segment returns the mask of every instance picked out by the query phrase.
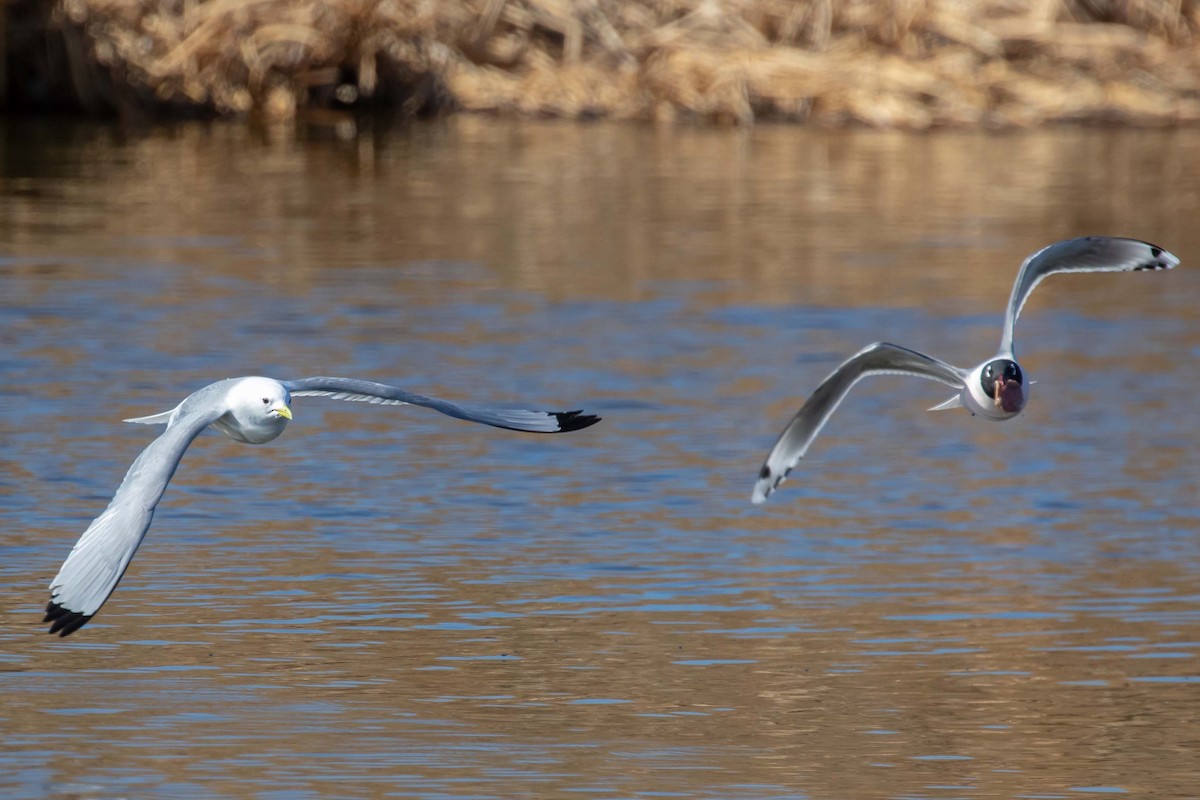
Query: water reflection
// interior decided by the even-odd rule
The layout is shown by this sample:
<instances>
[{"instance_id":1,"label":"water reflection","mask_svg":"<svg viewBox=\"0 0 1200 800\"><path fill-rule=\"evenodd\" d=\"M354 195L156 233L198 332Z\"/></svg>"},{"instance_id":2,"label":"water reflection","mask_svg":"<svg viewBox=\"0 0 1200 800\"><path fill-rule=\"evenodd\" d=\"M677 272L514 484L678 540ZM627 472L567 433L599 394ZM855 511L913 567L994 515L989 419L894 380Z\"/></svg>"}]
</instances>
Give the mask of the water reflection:
<instances>
[{"instance_id":1,"label":"water reflection","mask_svg":"<svg viewBox=\"0 0 1200 800\"><path fill-rule=\"evenodd\" d=\"M101 128L6 127L0 215L0 512L7 532L0 547L0 786L5 796L490 796L881 797L1188 795L1194 785L1191 750L1200 625L1194 448L1197 339L1196 194L1175 176L1193 173L1200 144L1195 133L1063 129L1019 135L825 132L766 126L746 132L462 120L331 141L267 141L239 127L195 126L135 136ZM553 439L492 433L414 409L353 408L303 398L282 440L254 449L206 435L189 452L126 579L104 612L72 641L51 640L37 623L47 581L148 436L120 418L162 410L217 377L258 372L286 377L326 373L373 377L447 397L595 406L607 417L594 431ZM1040 286L1021 322L1022 359L1039 384L1026 416L1000 427L921 410L944 398L938 386L882 379L860 386L783 491L760 509L747 502L761 454L806 392L849 351L884 337L966 363L994 349L1000 314L1020 258L1046 242L1091 231L1133 235L1168 245L1185 263L1170 275L1062 276Z\"/></svg>"}]
</instances>

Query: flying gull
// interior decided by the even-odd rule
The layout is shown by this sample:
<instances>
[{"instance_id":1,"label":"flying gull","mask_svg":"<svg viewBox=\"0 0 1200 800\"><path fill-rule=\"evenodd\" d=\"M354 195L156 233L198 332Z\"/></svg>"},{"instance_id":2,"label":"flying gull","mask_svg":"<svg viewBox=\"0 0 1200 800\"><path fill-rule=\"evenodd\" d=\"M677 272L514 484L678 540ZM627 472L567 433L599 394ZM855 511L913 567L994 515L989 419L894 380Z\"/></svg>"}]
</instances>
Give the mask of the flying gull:
<instances>
[{"instance_id":1,"label":"flying gull","mask_svg":"<svg viewBox=\"0 0 1200 800\"><path fill-rule=\"evenodd\" d=\"M107 508L83 533L50 585L51 595L44 622L52 623L49 631L66 637L88 622L114 590L150 526L154 511L188 446L208 425L242 443L263 444L279 436L293 416L290 408L292 397L316 396L375 404L424 406L459 419L517 431L555 433L578 430L595 424L601 417L576 411L559 412L467 406L404 391L389 385L362 380L332 377L313 377L285 382L258 376L222 380L197 390L171 411L124 421L145 424L166 424L166 430L142 451L130 468Z\"/></svg>"},{"instance_id":2,"label":"flying gull","mask_svg":"<svg viewBox=\"0 0 1200 800\"><path fill-rule=\"evenodd\" d=\"M1015 358L1013 339L1015 322L1031 291L1048 275L1063 272L1117 272L1171 269L1180 263L1178 258L1160 247L1135 239L1093 236L1062 241L1048 246L1030 256L1022 264L1008 302L999 350L994 356L971 369L963 369L911 349L885 342L872 343L842 363L820 384L783 431L761 468L751 499L759 505L786 479L853 385L867 375L892 374L909 375L938 381L957 390L951 398L929 410L963 407L985 420L1002 421L1018 416L1028 402L1030 382Z\"/></svg>"}]
</instances>

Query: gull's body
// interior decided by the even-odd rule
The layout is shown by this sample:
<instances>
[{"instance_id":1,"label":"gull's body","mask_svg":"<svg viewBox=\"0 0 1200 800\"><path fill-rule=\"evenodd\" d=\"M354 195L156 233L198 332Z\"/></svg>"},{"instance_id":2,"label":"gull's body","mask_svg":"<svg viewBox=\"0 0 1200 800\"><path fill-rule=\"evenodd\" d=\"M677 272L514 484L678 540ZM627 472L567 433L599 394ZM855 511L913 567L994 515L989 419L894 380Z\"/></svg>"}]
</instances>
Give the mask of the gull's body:
<instances>
[{"instance_id":1,"label":"gull's body","mask_svg":"<svg viewBox=\"0 0 1200 800\"><path fill-rule=\"evenodd\" d=\"M850 357L822 382L781 434L762 467L752 495L753 502L761 503L784 481L854 384L867 375L902 374L934 380L955 388L956 394L931 410L965 407L974 415L996 422L1016 417L1028 403L1030 382L1016 360L1013 340L1015 324L1024 303L1036 285L1047 276L1061 272L1110 272L1172 269L1180 259L1155 245L1132 239L1109 237L1085 237L1055 243L1031 255L1021 266L1006 309L1000 346L995 356L970 369L962 369L913 350L885 342L874 343Z\"/></svg>"},{"instance_id":2,"label":"gull's body","mask_svg":"<svg viewBox=\"0 0 1200 800\"><path fill-rule=\"evenodd\" d=\"M261 445L278 437L292 418L290 403L294 396L317 396L376 404L425 406L460 419L518 431L550 433L578 430L598 422L600 418L577 411L555 412L464 406L407 392L391 386L354 379L317 377L285 382L259 376L221 380L196 391L171 411L125 421L146 424L167 424L166 431L145 448L132 465L106 510L95 519L77 542L52 583L45 621L53 623L49 632L66 636L81 627L95 614L115 588L148 529L156 506L188 446L204 428L211 426L239 442Z\"/></svg>"}]
</instances>

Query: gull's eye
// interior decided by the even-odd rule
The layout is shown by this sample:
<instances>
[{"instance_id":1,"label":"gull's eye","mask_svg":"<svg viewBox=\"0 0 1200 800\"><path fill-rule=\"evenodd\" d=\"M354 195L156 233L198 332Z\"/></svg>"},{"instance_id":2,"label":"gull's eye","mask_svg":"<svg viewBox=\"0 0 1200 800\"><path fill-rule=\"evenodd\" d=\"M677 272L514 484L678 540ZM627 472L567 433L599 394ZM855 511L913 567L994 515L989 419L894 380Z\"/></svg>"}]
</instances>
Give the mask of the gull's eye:
<instances>
[{"instance_id":1,"label":"gull's eye","mask_svg":"<svg viewBox=\"0 0 1200 800\"><path fill-rule=\"evenodd\" d=\"M263 398L262 399L262 403L265 405L269 405L269 398L265 397Z\"/></svg>"},{"instance_id":2,"label":"gull's eye","mask_svg":"<svg viewBox=\"0 0 1200 800\"><path fill-rule=\"evenodd\" d=\"M1010 362L1005 366L1004 375L1005 380L1013 380L1020 384L1023 384L1023 377L1019 366L1014 362Z\"/></svg>"}]
</instances>

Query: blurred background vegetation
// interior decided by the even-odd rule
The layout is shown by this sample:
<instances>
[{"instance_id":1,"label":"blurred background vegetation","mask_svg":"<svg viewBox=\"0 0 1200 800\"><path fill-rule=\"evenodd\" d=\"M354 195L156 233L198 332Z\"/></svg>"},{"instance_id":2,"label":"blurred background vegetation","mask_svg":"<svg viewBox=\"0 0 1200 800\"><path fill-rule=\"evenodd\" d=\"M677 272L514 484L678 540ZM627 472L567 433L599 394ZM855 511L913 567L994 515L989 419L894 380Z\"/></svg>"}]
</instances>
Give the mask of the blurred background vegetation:
<instances>
[{"instance_id":1,"label":"blurred background vegetation","mask_svg":"<svg viewBox=\"0 0 1200 800\"><path fill-rule=\"evenodd\" d=\"M285 121L312 109L380 109L410 115L460 110L540 117L693 120L744 123L764 119L920 129L935 126L1015 127L1057 121L1112 121L1148 126L1200 120L1200 73L1196 45L1200 11L1192 0L540 0L10 0L3 4L5 106L11 111L56 109L125 117L252 116Z\"/></svg>"}]
</instances>

